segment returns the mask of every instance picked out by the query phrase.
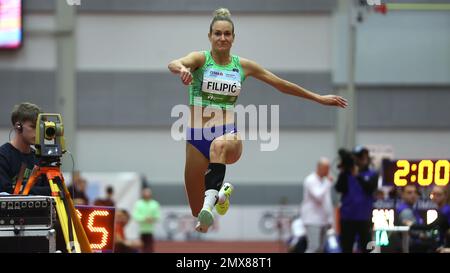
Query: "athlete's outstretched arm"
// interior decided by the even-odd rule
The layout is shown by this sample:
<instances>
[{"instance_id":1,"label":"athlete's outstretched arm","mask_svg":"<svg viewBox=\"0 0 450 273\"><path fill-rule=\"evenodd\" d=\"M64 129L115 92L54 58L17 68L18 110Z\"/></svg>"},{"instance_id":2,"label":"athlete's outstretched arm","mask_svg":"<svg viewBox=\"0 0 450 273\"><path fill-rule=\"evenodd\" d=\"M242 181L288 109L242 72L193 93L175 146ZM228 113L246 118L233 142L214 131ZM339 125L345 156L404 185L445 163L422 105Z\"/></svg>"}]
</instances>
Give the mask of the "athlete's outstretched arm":
<instances>
[{"instance_id":1,"label":"athlete's outstretched arm","mask_svg":"<svg viewBox=\"0 0 450 273\"><path fill-rule=\"evenodd\" d=\"M347 106L347 100L339 96L333 95L320 95L310 91L298 85L283 79L277 76L261 66L255 62L241 57L241 64L247 76L252 76L272 86L281 92L292 95L304 98L320 103L324 105L336 106L344 108Z\"/></svg>"},{"instance_id":2,"label":"athlete's outstretched arm","mask_svg":"<svg viewBox=\"0 0 450 273\"><path fill-rule=\"evenodd\" d=\"M202 66L205 61L204 53L203 55L201 52L192 52L185 56L179 59L174 60L169 63L168 68L171 72L175 74L179 74L183 84L188 85L192 82L192 76L191 72L195 71L197 68Z\"/></svg>"}]
</instances>

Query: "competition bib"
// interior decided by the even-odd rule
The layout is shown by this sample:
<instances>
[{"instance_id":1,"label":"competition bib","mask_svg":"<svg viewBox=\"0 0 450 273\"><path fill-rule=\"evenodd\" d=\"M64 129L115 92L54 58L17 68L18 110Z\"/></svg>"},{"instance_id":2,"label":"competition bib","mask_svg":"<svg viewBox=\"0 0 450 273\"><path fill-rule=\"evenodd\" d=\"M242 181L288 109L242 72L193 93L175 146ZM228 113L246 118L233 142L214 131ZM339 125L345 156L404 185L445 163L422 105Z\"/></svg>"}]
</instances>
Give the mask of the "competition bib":
<instances>
[{"instance_id":1,"label":"competition bib","mask_svg":"<svg viewBox=\"0 0 450 273\"><path fill-rule=\"evenodd\" d=\"M210 101L215 103L219 103L234 104L236 101L241 89L241 80L239 72L233 71L226 71L220 70L213 68L209 68L205 70L203 77L202 90L202 99Z\"/></svg>"}]
</instances>

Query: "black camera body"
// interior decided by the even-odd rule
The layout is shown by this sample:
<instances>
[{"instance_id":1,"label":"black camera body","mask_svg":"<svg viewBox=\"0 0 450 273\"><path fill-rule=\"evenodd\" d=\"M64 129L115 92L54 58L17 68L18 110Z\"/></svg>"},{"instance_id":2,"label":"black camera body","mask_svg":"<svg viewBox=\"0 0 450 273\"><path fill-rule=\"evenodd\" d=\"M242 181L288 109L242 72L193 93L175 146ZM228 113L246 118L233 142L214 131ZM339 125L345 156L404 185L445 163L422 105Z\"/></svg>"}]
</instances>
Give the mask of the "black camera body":
<instances>
[{"instance_id":1,"label":"black camera body","mask_svg":"<svg viewBox=\"0 0 450 273\"><path fill-rule=\"evenodd\" d=\"M338 153L340 160L337 167L342 171L347 172L352 172L353 169L355 165L355 157L353 153L342 148L338 150Z\"/></svg>"}]
</instances>

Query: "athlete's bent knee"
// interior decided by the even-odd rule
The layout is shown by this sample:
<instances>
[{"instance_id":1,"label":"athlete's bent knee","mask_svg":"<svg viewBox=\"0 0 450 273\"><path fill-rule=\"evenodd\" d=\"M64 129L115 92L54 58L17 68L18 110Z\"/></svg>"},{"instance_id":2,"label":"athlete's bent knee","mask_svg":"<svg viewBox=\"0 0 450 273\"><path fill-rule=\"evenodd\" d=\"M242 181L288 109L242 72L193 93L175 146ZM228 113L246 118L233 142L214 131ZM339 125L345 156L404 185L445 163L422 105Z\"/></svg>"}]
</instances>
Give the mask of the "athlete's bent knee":
<instances>
[{"instance_id":1,"label":"athlete's bent knee","mask_svg":"<svg viewBox=\"0 0 450 273\"><path fill-rule=\"evenodd\" d=\"M211 145L210 153L211 160L217 160L221 158L225 158L228 150L228 143L224 140L217 140L219 141L214 141Z\"/></svg>"}]
</instances>

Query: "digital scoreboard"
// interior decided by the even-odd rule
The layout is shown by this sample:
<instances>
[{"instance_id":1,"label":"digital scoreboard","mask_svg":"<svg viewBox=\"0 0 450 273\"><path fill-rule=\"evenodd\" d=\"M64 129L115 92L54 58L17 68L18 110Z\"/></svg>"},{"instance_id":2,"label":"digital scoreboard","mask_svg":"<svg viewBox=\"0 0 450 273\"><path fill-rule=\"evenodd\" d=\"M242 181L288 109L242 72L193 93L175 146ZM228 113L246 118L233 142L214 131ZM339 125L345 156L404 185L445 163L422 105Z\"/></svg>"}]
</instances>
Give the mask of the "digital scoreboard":
<instances>
[{"instance_id":1,"label":"digital scoreboard","mask_svg":"<svg viewBox=\"0 0 450 273\"><path fill-rule=\"evenodd\" d=\"M396 160L384 160L382 165L383 183L384 185L388 185L400 187L404 187L408 184L416 184L421 187L434 186L432 185L444 186L448 185L450 176L450 161L447 159L427 159L411 160L400 159Z\"/></svg>"},{"instance_id":2,"label":"digital scoreboard","mask_svg":"<svg viewBox=\"0 0 450 273\"><path fill-rule=\"evenodd\" d=\"M114 251L114 231L115 209L114 207L92 206L87 206L77 205L75 207L78 215L81 220L82 225L85 231L91 246L93 252L100 252L105 253Z\"/></svg>"}]
</instances>

